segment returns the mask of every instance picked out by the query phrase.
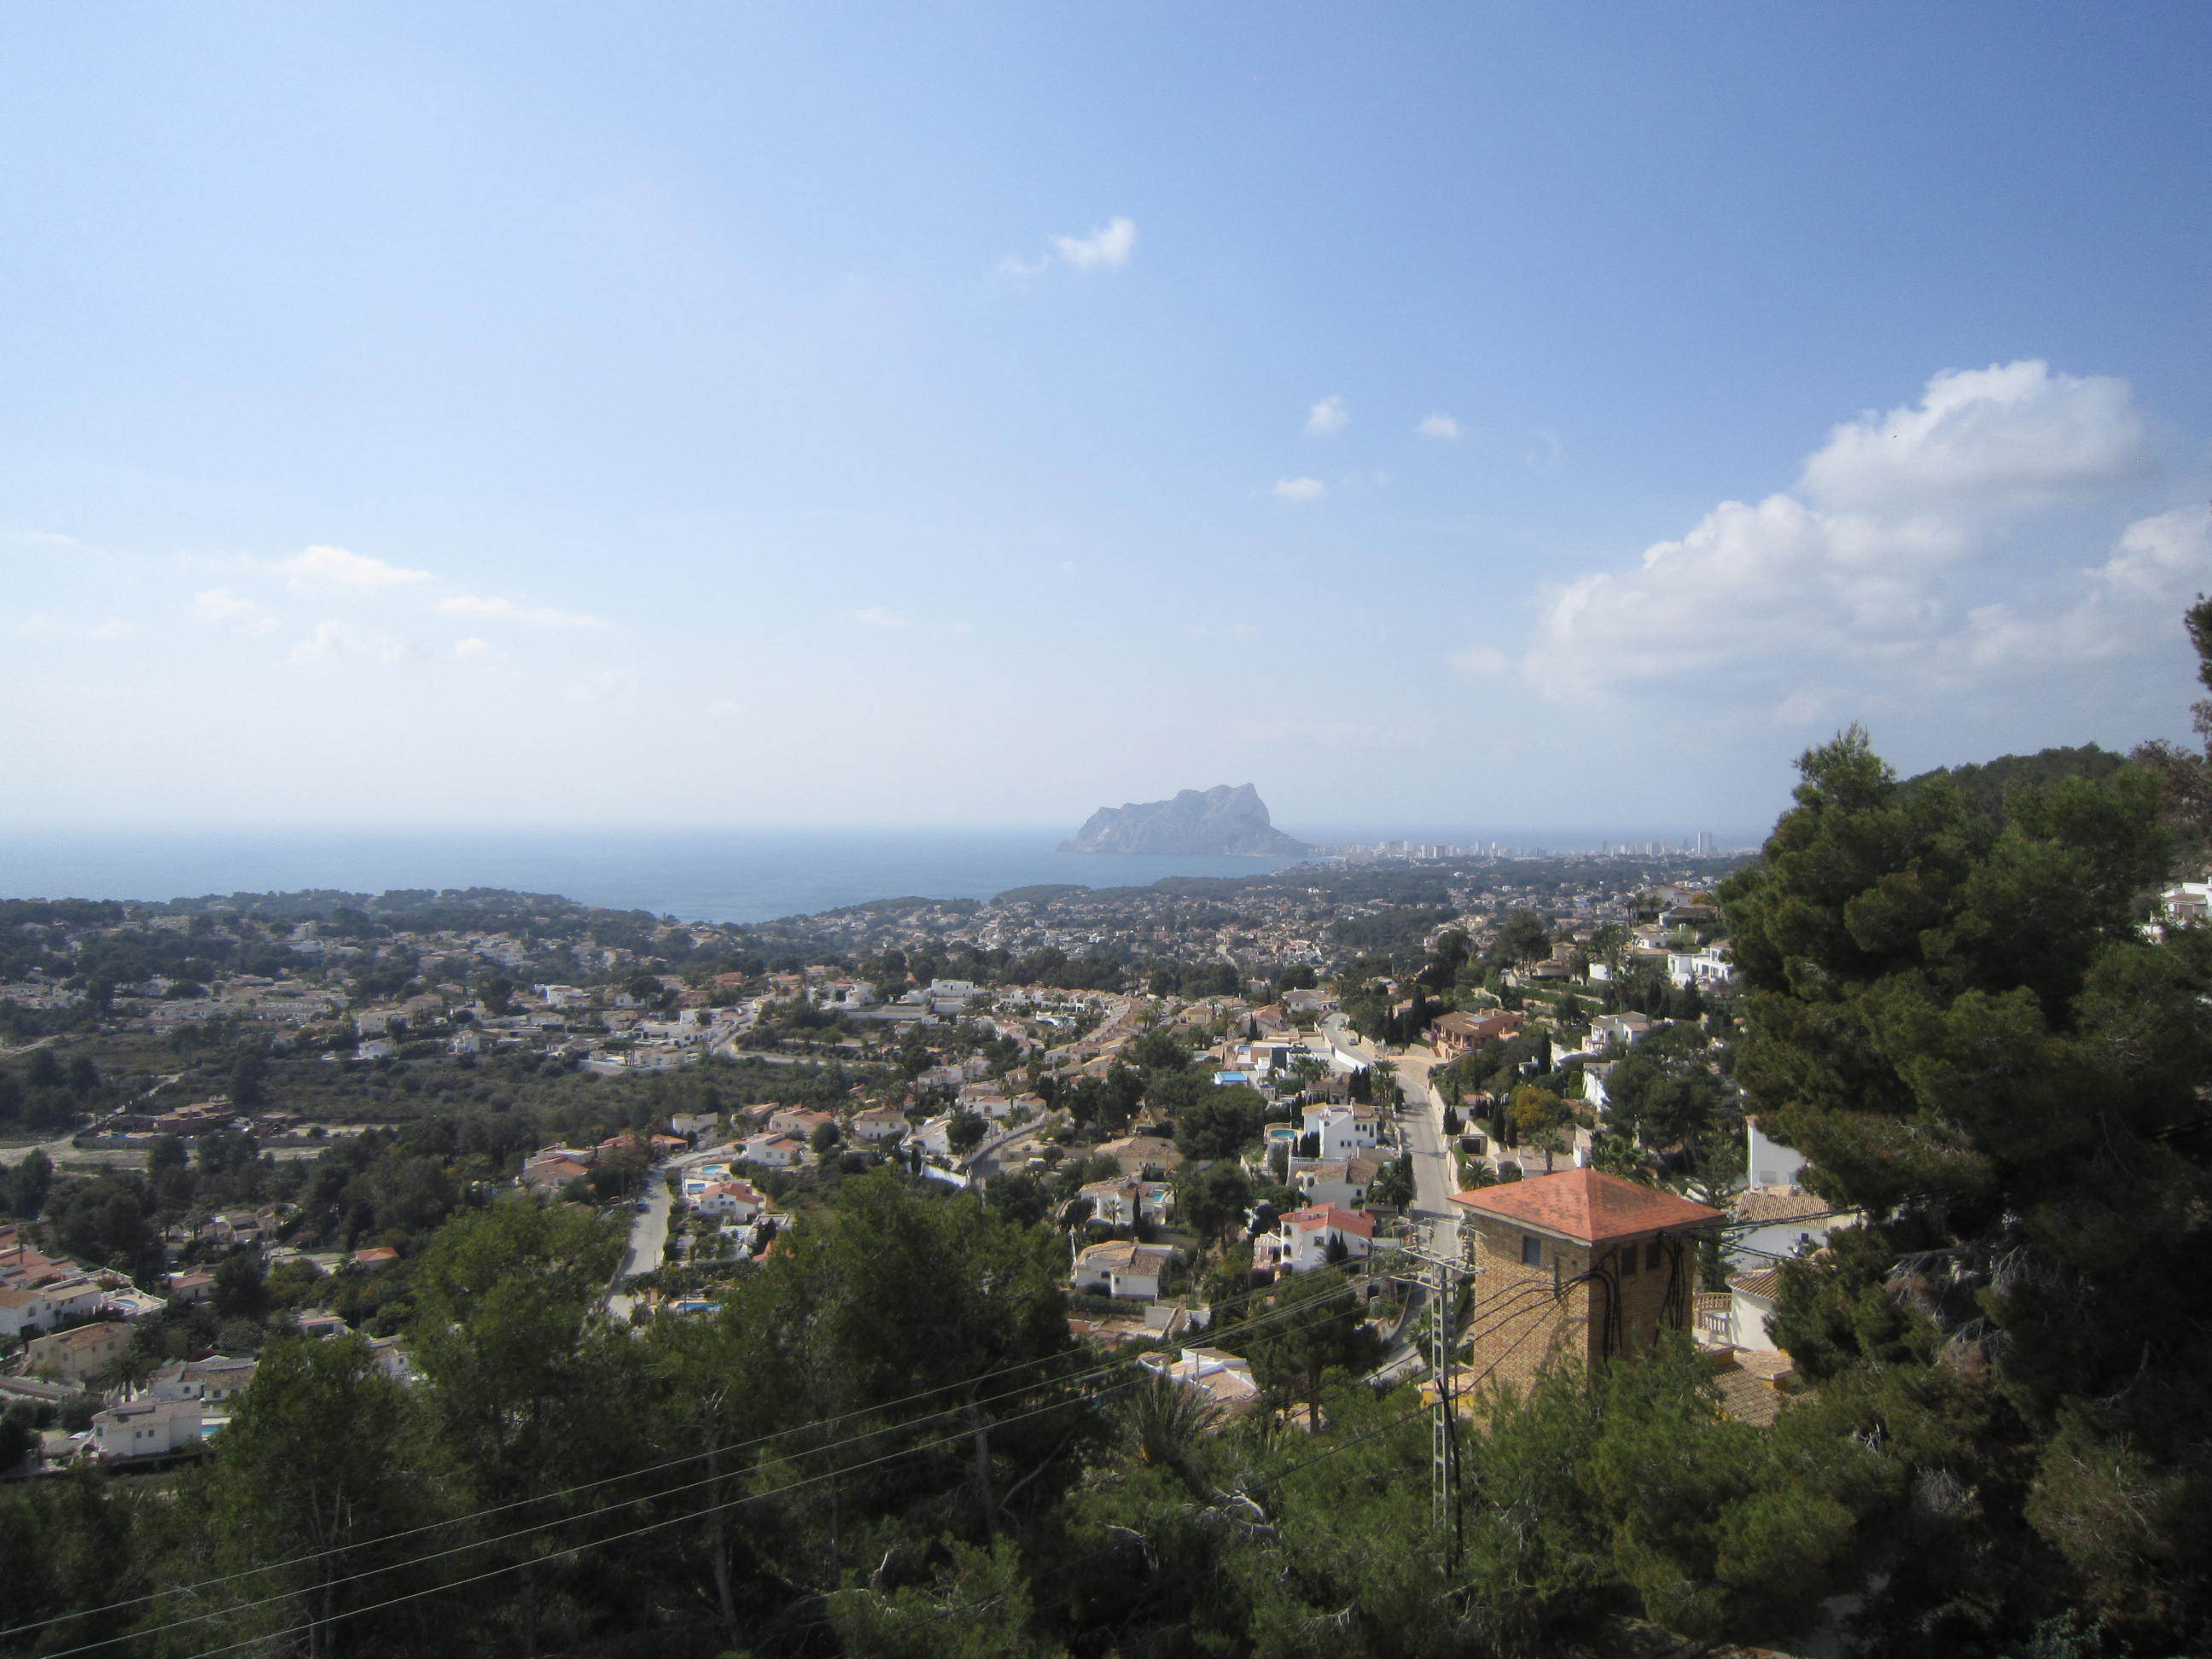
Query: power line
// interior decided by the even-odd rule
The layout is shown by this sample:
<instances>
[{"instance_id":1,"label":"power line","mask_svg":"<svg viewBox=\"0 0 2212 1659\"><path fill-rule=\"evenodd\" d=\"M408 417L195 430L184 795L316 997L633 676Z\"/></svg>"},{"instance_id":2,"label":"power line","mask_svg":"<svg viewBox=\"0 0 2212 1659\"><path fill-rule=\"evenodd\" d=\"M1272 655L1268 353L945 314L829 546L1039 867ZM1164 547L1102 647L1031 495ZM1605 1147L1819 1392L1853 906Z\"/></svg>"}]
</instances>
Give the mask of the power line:
<instances>
[{"instance_id":1,"label":"power line","mask_svg":"<svg viewBox=\"0 0 2212 1659\"><path fill-rule=\"evenodd\" d=\"M965 1431L924 1447L908 1448L859 1464L805 1478L767 1492L754 1493L646 1524L619 1534L578 1544L555 1554L571 1555L764 1499L781 1497L803 1487L889 1462L914 1452L938 1449L965 1438ZM201 1650L193 1659L209 1659L258 1642L283 1640L348 1618L377 1611L540 1565L546 1558L507 1564L466 1577L315 1619L281 1631L250 1637L217 1648ZM244 1613L289 1598L276 1595L178 1622L185 1624ZM177 1627L173 1625L51 1654L46 1659L64 1659L112 1643ZM1000 1426L1060 1409L1066 1402L1056 1403L1003 1421ZM1093 1401L1135 1385L1141 1378L1133 1378L1115 1389L1091 1394ZM325 1589L351 1581L341 1578Z\"/></svg>"},{"instance_id":2,"label":"power line","mask_svg":"<svg viewBox=\"0 0 2212 1659\"><path fill-rule=\"evenodd\" d=\"M902 1448L867 1461L791 1482L767 1492L754 1493L661 1520L604 1538L588 1540L555 1553L572 1554L613 1542L623 1541L662 1528L769 1498L776 1498L811 1485L894 1461L906 1455L941 1449L965 1438L969 1431L964 1430L924 1445ZM256 1642L296 1635L336 1620L378 1610L522 1569L534 1563L526 1561L508 1564L444 1585L433 1586L362 1607L351 1608L326 1619L311 1620L306 1624L269 1636L257 1636L216 1649L205 1650L196 1659L206 1659ZM233 1607L219 1609L146 1631L140 1631L73 1649L61 1650L48 1659L65 1659L66 1656L82 1653L119 1642L211 1619L234 1615L289 1599L289 1595L260 1598ZM471 1545L404 1563L395 1564L338 1579L317 1589L325 1591L400 1565L418 1565L477 1546ZM993 1427L1001 1427L1062 1409L1079 1402L1062 1400L1002 1420ZM1302 1303L1243 1322L1239 1329L1247 1329L1268 1321L1309 1312L1311 1304ZM1108 1389L1093 1390L1084 1398L1095 1402L1140 1383L1146 1378L1135 1375ZM489 1542L502 1542L545 1528L523 1528ZM1325 1308L1319 1310L1322 1320L1334 1316L1337 1310ZM836 1444L849 1444L872 1437L864 1434ZM650 1495L659 1497L673 1495L668 1492ZM1121 1369L1118 1364L1101 1370ZM693 1486L711 1484L711 1480Z\"/></svg>"},{"instance_id":3,"label":"power line","mask_svg":"<svg viewBox=\"0 0 2212 1659\"><path fill-rule=\"evenodd\" d=\"M473 1550L505 1543L589 1517L580 1515L571 1515L521 1528L490 1538L472 1540L448 1548L384 1564L334 1579L318 1588L324 1590L404 1568L415 1567ZM234 1606L192 1615L167 1624L128 1632L59 1651L69 1654L88 1652L144 1636L182 1627L191 1624L246 1611L287 1599L291 1592L248 1601ZM361 1540L310 1555L294 1558L288 1560L180 1588L168 1593L175 1595L190 1595L261 1571L272 1571L283 1566L301 1565L374 1544L388 1542L394 1539L411 1535L430 1528L420 1527L410 1533L385 1534L377 1538ZM793 1452L772 1461L781 1462L793 1462L803 1457L820 1455L904 1429L911 1429L927 1420L927 1417L901 1424L890 1425L817 1447ZM805 1485L815 1480L833 1479L838 1475L872 1467L892 1458L938 1449L961 1438L967 1431L924 1445L902 1448L878 1458L826 1472L823 1476L811 1477L794 1485ZM643 1494L592 1513L603 1516L613 1510L674 1496L731 1477L717 1474L678 1486L665 1488ZM56 1616L0 1634L9 1634L37 1629L70 1620L93 1616L100 1612L111 1611L150 1599L151 1595L141 1595L100 1608ZM1243 1322L1237 1328L1248 1329L1280 1319L1289 1318L1309 1311L1312 1304L1301 1303ZM1128 1366L1132 1362L1117 1359L1059 1380L1065 1382L1074 1382L1106 1376ZM1054 1401L1035 1411L1004 1419L992 1426L1024 1420L1030 1417L1066 1408L1079 1402L1072 1399ZM730 1449L718 1449L690 1455L658 1467L665 1468L712 1455L720 1449L738 1449L781 1437L770 1436ZM1019 1389L974 1402L975 1406L995 1404L1027 1390ZM524 1502L541 1502L562 1494L556 1492L479 1512L488 1514L514 1507ZM1092 1392L1087 1398L1098 1399L1123 1387L1131 1385L1142 1378L1131 1378L1127 1383L1115 1385L1115 1389ZM593 1547L595 1543L616 1541L635 1534L629 1533L572 1547L578 1549ZM606 1480L566 1490L571 1492L586 1490L592 1486L607 1484ZM1319 1311L1322 1320L1334 1316L1336 1310L1322 1307ZM715 1505L696 1513L708 1514L728 1505ZM1024 1367L1018 1365L1003 1369L1002 1375ZM925 1391L925 1395L912 1397L920 1398L929 1393L942 1392L942 1389ZM472 1578L456 1581L461 1584L476 1581ZM777 1495L772 1492L755 1495L763 1497ZM453 1518L457 1521L471 1518L466 1516ZM945 1414L939 1412L927 1414L933 1416ZM788 1487L778 1488L777 1492L793 1489ZM783 1431L784 1435L798 1431ZM642 1472L630 1471L632 1474Z\"/></svg>"},{"instance_id":4,"label":"power line","mask_svg":"<svg viewBox=\"0 0 2212 1659\"><path fill-rule=\"evenodd\" d=\"M627 1540L712 1514L783 1496L795 1491L894 1461L901 1457L943 1448L966 1438L966 1431L946 1436L926 1445L903 1448L864 1462L787 1483L768 1492L753 1493L653 1522L604 1538L588 1540L555 1553L562 1555L579 1554L586 1550ZM268 1635L251 1637L216 1649L203 1650L195 1659L210 1659L258 1642L298 1635L340 1620L376 1611L525 1569L535 1563L526 1561L510 1563L445 1584L433 1586L319 1619ZM290 1598L286 1595L258 1599L234 1607L221 1609L149 1630L56 1652L48 1659L64 1659L123 1641L216 1618L237 1615ZM1424 1406L1389 1425L1380 1426L1276 1475L1261 1485L1287 1478L1340 1451L1372 1439L1427 1408ZM993 1426L1001 1427L1063 1409L1076 1401L1057 1401L1007 1419ZM1495 1305L1533 1292L1547 1293L1543 1286L1522 1285L1498 1293L1489 1301ZM1095 1402L1136 1385L1144 1379L1134 1376L1110 1388L1091 1391L1085 1398ZM1308 1304L1302 1304L1245 1322L1245 1328L1285 1315L1304 1312ZM317 1588L325 1591L389 1569L381 1567L367 1573L350 1576ZM492 1542L505 1541L529 1532L543 1530L542 1527L520 1529ZM1512 1346L1516 1348L1540 1328L1534 1327ZM871 1437L859 1435L838 1444L848 1444ZM1503 1355L1481 1374L1485 1376L1507 1356ZM442 1558L429 1556L406 1565ZM1322 1317L1332 1316L1333 1310L1323 1310ZM459 1549L441 1554L458 1553Z\"/></svg>"},{"instance_id":5,"label":"power line","mask_svg":"<svg viewBox=\"0 0 2212 1659\"><path fill-rule=\"evenodd\" d=\"M544 1504L618 1482L758 1447L811 1428L817 1430L910 1405L935 1395L1008 1376L1067 1357L1065 1351L982 1372L975 1377L935 1386L884 1404L858 1408L805 1425L693 1453L570 1486L470 1511L393 1533L355 1540L161 1592L149 1592L106 1604L0 1630L0 1638L9 1638L76 1619L88 1618L150 1601L161 1594L191 1594L259 1574L304 1565L357 1549L392 1542L535 1504ZM789 1461L790 1456L818 1455L904 1428L913 1428L950 1407L902 1423L892 1424L775 1461ZM1069 1385L1109 1374L1127 1362L1118 1359L1049 1380ZM623 1501L612 1508L622 1508L707 1484L696 1481L690 1486L664 1489ZM1297 1311L1294 1308L1239 1322L1239 1330ZM581 1517L570 1516L501 1536L507 1539ZM477 1540L448 1551L410 1559L428 1560L495 1540ZM1235 1301L1245 1304L1278 1286L1253 1286ZM969 1407L995 1403L1027 1390L1018 1389L968 1404ZM371 1571L381 1571L410 1563L404 1561Z\"/></svg>"}]
</instances>

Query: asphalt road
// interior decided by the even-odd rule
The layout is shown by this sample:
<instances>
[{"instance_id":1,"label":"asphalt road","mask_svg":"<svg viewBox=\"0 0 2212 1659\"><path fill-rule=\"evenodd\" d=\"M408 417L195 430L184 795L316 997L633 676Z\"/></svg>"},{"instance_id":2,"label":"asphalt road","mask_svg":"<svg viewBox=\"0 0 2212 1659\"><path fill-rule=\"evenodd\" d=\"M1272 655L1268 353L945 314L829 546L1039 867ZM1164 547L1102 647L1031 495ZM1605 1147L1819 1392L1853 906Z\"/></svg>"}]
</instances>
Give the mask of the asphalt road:
<instances>
[{"instance_id":1,"label":"asphalt road","mask_svg":"<svg viewBox=\"0 0 2212 1659\"><path fill-rule=\"evenodd\" d=\"M625 1256L617 1275L617 1282L636 1273L650 1271L661 1265L668 1234L673 1202L665 1177L672 1171L718 1156L728 1156L731 1149L724 1144L685 1154L654 1167L647 1174L646 1211L633 1212ZM608 1310L616 1320L628 1323L636 1298L617 1291L608 1297Z\"/></svg>"},{"instance_id":2,"label":"asphalt road","mask_svg":"<svg viewBox=\"0 0 2212 1659\"><path fill-rule=\"evenodd\" d=\"M1380 1062L1372 1046L1358 1037L1337 1014L1322 1021L1322 1034L1346 1050L1369 1063L1389 1063L1404 1093L1406 1103L1396 1120L1413 1165L1415 1196L1409 1215L1428 1224L1431 1247L1449 1255L1459 1249L1459 1216L1449 1198L1457 1188L1455 1164L1444 1142L1442 1102L1429 1087L1428 1073L1435 1060L1425 1053L1397 1054Z\"/></svg>"}]
</instances>

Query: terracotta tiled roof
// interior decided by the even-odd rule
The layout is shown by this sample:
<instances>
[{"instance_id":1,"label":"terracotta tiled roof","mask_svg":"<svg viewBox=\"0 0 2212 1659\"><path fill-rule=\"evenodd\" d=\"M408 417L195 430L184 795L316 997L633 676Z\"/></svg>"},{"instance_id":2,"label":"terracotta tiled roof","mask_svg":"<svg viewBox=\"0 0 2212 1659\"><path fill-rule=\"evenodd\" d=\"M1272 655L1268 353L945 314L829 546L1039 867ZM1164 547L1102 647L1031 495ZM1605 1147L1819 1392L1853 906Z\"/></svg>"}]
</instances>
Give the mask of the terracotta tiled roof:
<instances>
[{"instance_id":1,"label":"terracotta tiled roof","mask_svg":"<svg viewBox=\"0 0 2212 1659\"><path fill-rule=\"evenodd\" d=\"M1454 1201L1468 1208L1592 1244L1669 1229L1709 1225L1726 1219L1722 1212L1592 1169L1583 1168L1454 1194Z\"/></svg>"},{"instance_id":2,"label":"terracotta tiled roof","mask_svg":"<svg viewBox=\"0 0 2212 1659\"><path fill-rule=\"evenodd\" d=\"M1738 1194L1731 1202L1731 1211L1737 1220L1749 1223L1771 1224L1826 1216L1835 1208L1829 1202L1808 1193L1753 1188Z\"/></svg>"},{"instance_id":3,"label":"terracotta tiled roof","mask_svg":"<svg viewBox=\"0 0 2212 1659\"><path fill-rule=\"evenodd\" d=\"M1756 1271L1732 1275L1728 1281L1731 1289L1763 1300L1772 1300L1778 1295L1781 1281L1778 1269L1771 1267Z\"/></svg>"},{"instance_id":4,"label":"terracotta tiled roof","mask_svg":"<svg viewBox=\"0 0 2212 1659\"><path fill-rule=\"evenodd\" d=\"M1769 1426L1778 1418L1784 1396L1766 1382L1740 1369L1731 1368L1719 1371L1715 1379L1722 1398L1722 1409L1729 1417L1756 1426Z\"/></svg>"},{"instance_id":5,"label":"terracotta tiled roof","mask_svg":"<svg viewBox=\"0 0 2212 1659\"><path fill-rule=\"evenodd\" d=\"M73 1328L57 1334L46 1340L51 1343L64 1347L74 1349L99 1346L114 1340L122 1333L122 1326L112 1323L97 1323Z\"/></svg>"},{"instance_id":6,"label":"terracotta tiled roof","mask_svg":"<svg viewBox=\"0 0 2212 1659\"><path fill-rule=\"evenodd\" d=\"M1307 1206L1281 1217L1281 1225L1310 1231L1323 1228L1329 1228L1370 1239L1375 1227L1372 1217L1332 1205Z\"/></svg>"}]
</instances>

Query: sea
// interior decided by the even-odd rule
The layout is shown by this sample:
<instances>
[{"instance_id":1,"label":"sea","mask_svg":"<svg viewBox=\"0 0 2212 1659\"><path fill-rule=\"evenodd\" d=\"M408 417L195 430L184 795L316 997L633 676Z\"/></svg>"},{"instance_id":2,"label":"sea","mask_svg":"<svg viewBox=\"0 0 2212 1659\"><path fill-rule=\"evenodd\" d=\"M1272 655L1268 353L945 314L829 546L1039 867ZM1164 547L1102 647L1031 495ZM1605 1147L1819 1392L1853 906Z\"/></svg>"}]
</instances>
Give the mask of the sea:
<instances>
[{"instance_id":1,"label":"sea","mask_svg":"<svg viewBox=\"0 0 2212 1659\"><path fill-rule=\"evenodd\" d=\"M1010 889L1036 884L1144 885L1168 876L1246 876L1273 871L1296 860L1238 857L1074 854L1058 851L1059 835L1045 830L633 831L512 833L218 832L191 830L40 833L0 830L0 897L149 900L320 889L371 894L395 889L497 888L557 895L577 902L700 921L755 922L896 896L987 899Z\"/></svg>"},{"instance_id":2,"label":"sea","mask_svg":"<svg viewBox=\"0 0 2212 1659\"><path fill-rule=\"evenodd\" d=\"M1057 849L1066 831L1046 829L453 831L149 829L58 831L0 828L0 898L162 900L318 889L373 894L395 889L498 888L556 895L580 902L712 922L756 922L897 896L985 899L1014 888L1053 883L1101 887L1146 885L1164 877L1234 877L1270 872L1297 860L1237 857L1072 854ZM1601 836L1590 830L1415 830L1333 827L1305 832L1322 843L1370 843L1389 838L1482 846L1495 839L1559 848L1595 848Z\"/></svg>"}]
</instances>

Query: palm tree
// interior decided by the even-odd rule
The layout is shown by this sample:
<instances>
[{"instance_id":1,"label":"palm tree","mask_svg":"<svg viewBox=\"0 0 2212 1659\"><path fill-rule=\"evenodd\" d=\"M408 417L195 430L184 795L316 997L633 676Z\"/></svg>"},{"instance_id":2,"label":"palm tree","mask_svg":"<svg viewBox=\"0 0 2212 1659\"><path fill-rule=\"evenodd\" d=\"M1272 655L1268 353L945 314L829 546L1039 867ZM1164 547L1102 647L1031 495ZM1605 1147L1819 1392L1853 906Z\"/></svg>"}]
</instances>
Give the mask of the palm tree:
<instances>
[{"instance_id":1,"label":"palm tree","mask_svg":"<svg viewBox=\"0 0 2212 1659\"><path fill-rule=\"evenodd\" d=\"M1138 1460L1169 1469L1188 1480L1193 1478L1199 1438L1218 1427L1223 1416L1220 1408L1200 1389L1184 1385L1163 1373L1147 1369L1144 1379L1121 1396L1115 1413L1121 1438Z\"/></svg>"}]
</instances>

